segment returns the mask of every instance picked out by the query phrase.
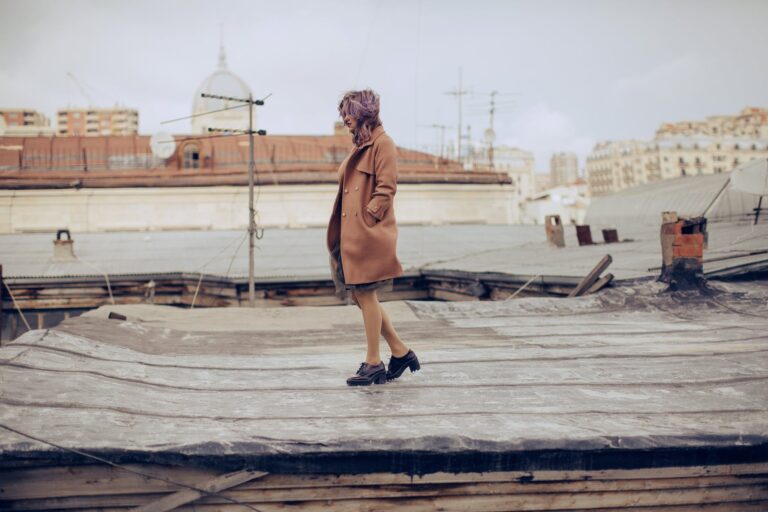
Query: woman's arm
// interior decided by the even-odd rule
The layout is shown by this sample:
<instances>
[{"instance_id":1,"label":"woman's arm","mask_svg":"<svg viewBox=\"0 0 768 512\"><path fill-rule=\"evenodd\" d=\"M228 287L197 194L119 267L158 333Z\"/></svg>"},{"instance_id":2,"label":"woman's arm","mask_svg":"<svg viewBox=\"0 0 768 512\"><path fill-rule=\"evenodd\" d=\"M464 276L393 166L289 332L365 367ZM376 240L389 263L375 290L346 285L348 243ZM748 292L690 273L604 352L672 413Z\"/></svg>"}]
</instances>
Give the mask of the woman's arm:
<instances>
[{"instance_id":1,"label":"woman's arm","mask_svg":"<svg viewBox=\"0 0 768 512\"><path fill-rule=\"evenodd\" d=\"M397 166L397 150L393 140L389 136L379 138L383 139L380 144L374 146L374 169L375 187L370 201L366 206L367 211L377 219L382 220L387 210L391 207L396 190L398 169Z\"/></svg>"}]
</instances>

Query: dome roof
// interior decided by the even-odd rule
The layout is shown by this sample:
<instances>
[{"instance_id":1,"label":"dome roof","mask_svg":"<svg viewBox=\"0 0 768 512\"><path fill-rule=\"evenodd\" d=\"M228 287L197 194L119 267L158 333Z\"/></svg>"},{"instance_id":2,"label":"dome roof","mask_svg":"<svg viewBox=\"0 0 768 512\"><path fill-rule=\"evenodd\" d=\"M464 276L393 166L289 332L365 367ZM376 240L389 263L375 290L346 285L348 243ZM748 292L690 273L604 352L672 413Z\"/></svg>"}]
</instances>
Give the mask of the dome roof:
<instances>
[{"instance_id":1,"label":"dome roof","mask_svg":"<svg viewBox=\"0 0 768 512\"><path fill-rule=\"evenodd\" d=\"M197 90L193 99L193 103L192 114L220 109L230 106L230 102L224 100L200 97L202 93L236 97L246 98L251 94L251 90L243 80L227 68L225 52L222 45L219 53L218 68L202 82ZM244 109L246 113L248 109Z\"/></svg>"}]
</instances>

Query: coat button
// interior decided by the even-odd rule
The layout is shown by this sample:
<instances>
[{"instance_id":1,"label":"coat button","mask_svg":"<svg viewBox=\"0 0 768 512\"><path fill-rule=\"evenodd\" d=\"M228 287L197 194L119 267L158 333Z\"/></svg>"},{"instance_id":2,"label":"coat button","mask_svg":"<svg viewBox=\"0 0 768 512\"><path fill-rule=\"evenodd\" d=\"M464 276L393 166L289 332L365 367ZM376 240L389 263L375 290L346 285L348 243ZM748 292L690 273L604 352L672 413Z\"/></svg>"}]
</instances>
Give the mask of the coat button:
<instances>
[{"instance_id":1,"label":"coat button","mask_svg":"<svg viewBox=\"0 0 768 512\"><path fill-rule=\"evenodd\" d=\"M346 212L343 212L342 215L342 217L346 217Z\"/></svg>"},{"instance_id":2,"label":"coat button","mask_svg":"<svg viewBox=\"0 0 768 512\"><path fill-rule=\"evenodd\" d=\"M348 189L344 189L344 193L348 193L349 192Z\"/></svg>"},{"instance_id":3,"label":"coat button","mask_svg":"<svg viewBox=\"0 0 768 512\"><path fill-rule=\"evenodd\" d=\"M359 187L356 186L355 189L356 191L359 190Z\"/></svg>"}]
</instances>

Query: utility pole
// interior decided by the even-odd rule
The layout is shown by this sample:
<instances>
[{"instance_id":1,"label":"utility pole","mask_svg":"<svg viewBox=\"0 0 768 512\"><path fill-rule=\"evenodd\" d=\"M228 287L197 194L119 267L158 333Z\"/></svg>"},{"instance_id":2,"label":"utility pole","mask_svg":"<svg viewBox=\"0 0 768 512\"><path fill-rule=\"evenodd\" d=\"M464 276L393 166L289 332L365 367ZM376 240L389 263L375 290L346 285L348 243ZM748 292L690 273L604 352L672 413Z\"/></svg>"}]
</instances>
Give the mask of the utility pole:
<instances>
[{"instance_id":1,"label":"utility pole","mask_svg":"<svg viewBox=\"0 0 768 512\"><path fill-rule=\"evenodd\" d=\"M265 130L254 131L253 126L253 105L264 106L264 101L269 95L261 100L254 100L251 93L247 99L201 93L202 97L219 99L248 104L249 112L249 130L224 129L208 128L208 132L248 133L249 137L249 157L248 176L249 198L248 228L249 238L249 269L248 286L249 306L254 308L255 304L254 252L255 246L255 238L262 238L256 232L254 197L254 183L255 165L254 134L262 136L267 134Z\"/></svg>"},{"instance_id":2,"label":"utility pole","mask_svg":"<svg viewBox=\"0 0 768 512\"><path fill-rule=\"evenodd\" d=\"M489 129L490 131L486 132L486 139L489 144L489 158L490 170L493 171L495 166L494 165L494 151L493 144L495 140L494 122L495 104L495 97L498 93L498 91L494 91L490 93L491 100L490 101L490 124Z\"/></svg>"},{"instance_id":3,"label":"utility pole","mask_svg":"<svg viewBox=\"0 0 768 512\"><path fill-rule=\"evenodd\" d=\"M461 150L462 128L462 96L470 93L468 91L462 89L462 70L459 66L458 86L457 90L443 93L449 95L456 96L458 100L458 126L457 149L457 159L460 163L462 158Z\"/></svg>"},{"instance_id":4,"label":"utility pole","mask_svg":"<svg viewBox=\"0 0 768 512\"><path fill-rule=\"evenodd\" d=\"M249 225L248 229L249 235L249 280L248 284L249 298L249 307L255 307L255 266L254 262L255 236L255 220L254 197L254 181L255 165L253 123L253 94L249 93L248 101L249 105L249 127L248 131L249 139L249 165L248 176L249 198Z\"/></svg>"}]
</instances>

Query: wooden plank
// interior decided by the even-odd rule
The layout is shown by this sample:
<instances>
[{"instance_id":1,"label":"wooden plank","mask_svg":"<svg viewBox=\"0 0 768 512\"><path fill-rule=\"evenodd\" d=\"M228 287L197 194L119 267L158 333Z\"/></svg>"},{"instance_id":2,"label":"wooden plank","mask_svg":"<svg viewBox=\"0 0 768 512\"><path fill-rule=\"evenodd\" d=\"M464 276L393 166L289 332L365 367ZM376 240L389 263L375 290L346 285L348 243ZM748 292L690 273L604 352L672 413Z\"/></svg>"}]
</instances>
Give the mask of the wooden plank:
<instances>
[{"instance_id":1,"label":"wooden plank","mask_svg":"<svg viewBox=\"0 0 768 512\"><path fill-rule=\"evenodd\" d=\"M304 504L322 501L333 503L364 500L396 500L403 502L420 499L441 499L495 496L514 498L520 496L529 498L533 501L545 502L559 496L591 498L608 494L617 495L623 494L633 499L638 490L650 496L654 491L672 493L683 491L704 491L710 489L724 490L729 487L736 487L740 490L766 486L764 477L760 482L753 481L748 485L743 481L741 486L734 482L725 486L715 482L711 485L703 483L692 487L681 487L649 485L643 486L643 481L620 481L625 487L619 490L611 489L605 491L600 488L572 491L572 485L590 486L589 482L572 483L571 487L554 484L517 484L517 489L510 484L477 484L429 486L417 485L404 486L340 487L300 489L287 488L276 490L249 490L241 486L236 489L224 490L221 495L200 497L194 505L216 504L227 505L234 500L245 503L258 504L289 504L293 507L299 507ZM105 506L139 507L131 510L143 510L170 496L156 493L139 492L127 494L110 493L97 495L27 500L0 500L2 510L58 510ZM163 508L158 510L173 510L176 508Z\"/></svg>"},{"instance_id":2,"label":"wooden plank","mask_svg":"<svg viewBox=\"0 0 768 512\"><path fill-rule=\"evenodd\" d=\"M265 472L245 471L239 471L216 477L215 479L203 482L194 486L201 490L184 489L165 497L133 509L136 512L166 512L196 500L201 497L205 496L211 498L206 493L219 492L228 489L257 478L267 475ZM230 501L219 498L224 503L230 503Z\"/></svg>"},{"instance_id":3,"label":"wooden plank","mask_svg":"<svg viewBox=\"0 0 768 512\"><path fill-rule=\"evenodd\" d=\"M600 278L591 286L589 288L584 294L591 294L595 293L599 291L610 283L614 278L613 274L609 273L604 276Z\"/></svg>"},{"instance_id":4,"label":"wooden plank","mask_svg":"<svg viewBox=\"0 0 768 512\"><path fill-rule=\"evenodd\" d=\"M711 488L723 489L728 487L751 488L765 487L767 482L765 477L740 482L735 478L714 478L710 479L633 480L593 482L556 482L543 484L523 483L486 483L401 485L397 486L338 487L302 489L289 488L274 490L240 488L227 493L226 496L245 502L254 501L269 503L329 500L337 501L374 498L378 499L443 497L454 496L493 496L542 495L553 496L559 494L570 495L590 495L610 492L632 494L639 492L682 490L697 490ZM199 503L225 503L222 499L211 497Z\"/></svg>"},{"instance_id":5,"label":"wooden plank","mask_svg":"<svg viewBox=\"0 0 768 512\"><path fill-rule=\"evenodd\" d=\"M576 297L581 295L595 283L601 274L612 262L612 257L609 255L605 255L598 263L579 283L567 297Z\"/></svg>"},{"instance_id":6,"label":"wooden plank","mask_svg":"<svg viewBox=\"0 0 768 512\"><path fill-rule=\"evenodd\" d=\"M705 504L646 506L636 507L629 504L619 507L593 509L600 512L765 512L768 508L768 500L743 501L711 504ZM371 501L360 504L358 509L349 510L372 510L384 512L392 512L405 510L418 512L422 511L435 512L463 510L459 507L440 508L440 505L426 506L422 503L409 500L395 503L389 503L380 508L380 503L376 501ZM563 509L556 510L543 506L543 508L521 508L504 506L503 498L487 505L480 502L474 502L470 500L461 505L465 507L463 511L484 512L516 512L524 510L542 512L548 511L557 512L562 512ZM194 509L190 507L182 507L178 512L241 512L242 507L223 505L196 505ZM333 511L338 510L330 506L336 504L319 503L290 510L306 511ZM256 505L261 512L282 512L286 508L276 507L267 507ZM99 508L101 509L88 509L80 512L117 512L125 509ZM576 510L591 510L586 508Z\"/></svg>"},{"instance_id":7,"label":"wooden plank","mask_svg":"<svg viewBox=\"0 0 768 512\"><path fill-rule=\"evenodd\" d=\"M291 506L320 501L337 502L363 500L405 500L496 496L513 498L520 496L541 502L561 496L571 498L582 498L582 504L595 497L625 495L634 501L637 495L648 497L655 493L672 495L684 491L694 497L692 503L698 503L692 491L725 490L732 487L750 494L754 488L766 490L766 475L752 479L740 480L735 477L717 477L685 479L596 481L535 483L487 483L384 485L378 486L326 487L297 488L287 487L276 489L252 488L247 484L228 490L222 489L222 496L198 496L196 504L228 504L233 502L225 498L246 503L270 504L291 503ZM110 505L115 506L136 507L140 510L174 510L172 508L149 508L163 503L169 507L174 503L168 499L181 494L163 495L140 489L130 493L118 492L110 486L108 481L101 481L103 493L81 496L19 500L0 500L3 510L56 510Z\"/></svg>"},{"instance_id":8,"label":"wooden plank","mask_svg":"<svg viewBox=\"0 0 768 512\"><path fill-rule=\"evenodd\" d=\"M337 512L358 512L363 509L384 512L407 510L411 512L461 512L482 510L498 512L515 511L555 511L598 510L602 512L607 508L616 508L620 510L641 510L645 512L650 507L698 506L700 510L707 510L702 505L759 501L768 501L768 490L763 486L736 486L723 488L687 489L674 489L658 491L539 494L457 496L418 497L410 498L364 498L344 500L323 500L290 502L290 509L295 511L326 510ZM236 510L237 505L225 504L212 504L213 498L204 498L195 504L195 509L201 512L219 510L225 511ZM244 501L262 512L276 512L285 510L287 503L258 501L256 495L253 500ZM724 510L735 510L733 506Z\"/></svg>"},{"instance_id":9,"label":"wooden plank","mask_svg":"<svg viewBox=\"0 0 768 512\"><path fill-rule=\"evenodd\" d=\"M658 486L665 487L684 487L704 483L710 485L722 485L729 482L750 482L763 480L768 472L768 463L751 464L623 470L460 473L435 473L418 476L390 473L374 473L354 475L336 475L314 474L301 475L271 474L242 485L242 489L261 490L290 490L296 493L303 489L333 488L372 487L415 487L447 485L461 485L510 484L524 490L533 488L542 489L549 485L560 486L572 493L577 488L606 490L605 485L626 489ZM19 469L0 471L0 496L8 500L78 497L114 494L151 493L172 492L175 488L163 480L145 477L110 466L89 464L81 466L65 466ZM201 468L164 466L147 464L124 464L126 468L187 485L216 477L217 471Z\"/></svg>"},{"instance_id":10,"label":"wooden plank","mask_svg":"<svg viewBox=\"0 0 768 512\"><path fill-rule=\"evenodd\" d=\"M460 302L469 301L479 301L479 296L464 294L464 293L432 288L429 293L431 299L446 301L462 301Z\"/></svg>"}]
</instances>

